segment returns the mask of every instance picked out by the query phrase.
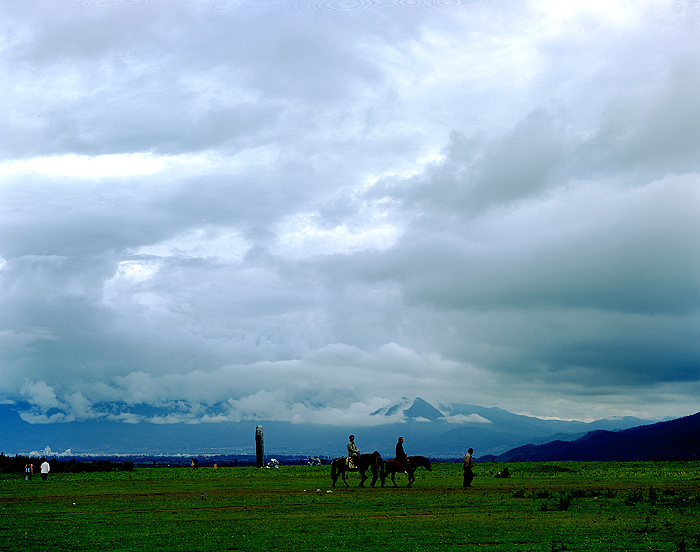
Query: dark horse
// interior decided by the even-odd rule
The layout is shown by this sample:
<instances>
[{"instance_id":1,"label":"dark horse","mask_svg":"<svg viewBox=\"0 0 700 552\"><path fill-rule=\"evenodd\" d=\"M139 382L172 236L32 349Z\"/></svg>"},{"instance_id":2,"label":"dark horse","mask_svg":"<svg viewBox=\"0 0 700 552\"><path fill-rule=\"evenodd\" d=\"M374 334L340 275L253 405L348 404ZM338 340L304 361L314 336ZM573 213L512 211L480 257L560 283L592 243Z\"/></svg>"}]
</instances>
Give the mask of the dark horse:
<instances>
[{"instance_id":1,"label":"dark horse","mask_svg":"<svg viewBox=\"0 0 700 552\"><path fill-rule=\"evenodd\" d=\"M341 476L344 483L349 487L345 474L348 471L355 471L360 473L361 479L359 486L363 488L365 480L369 477L364 473L370 468L373 475L371 485L373 488L379 476L381 477L382 486L384 482L384 463L379 452L375 451L374 453L361 454L359 460L354 468L348 468L347 463L347 457L341 457L333 460L331 468L332 486L335 487L338 477Z\"/></svg>"},{"instance_id":2,"label":"dark horse","mask_svg":"<svg viewBox=\"0 0 700 552\"><path fill-rule=\"evenodd\" d=\"M432 467L428 458L421 456L408 456L408 465L406 471L408 475L408 487L411 487L415 479L414 473L417 468L421 467L425 467L428 471L432 471ZM404 469L396 459L386 460L384 467L386 475L390 475L392 482L396 488L397 486L394 479L396 473L400 473L404 472Z\"/></svg>"}]
</instances>

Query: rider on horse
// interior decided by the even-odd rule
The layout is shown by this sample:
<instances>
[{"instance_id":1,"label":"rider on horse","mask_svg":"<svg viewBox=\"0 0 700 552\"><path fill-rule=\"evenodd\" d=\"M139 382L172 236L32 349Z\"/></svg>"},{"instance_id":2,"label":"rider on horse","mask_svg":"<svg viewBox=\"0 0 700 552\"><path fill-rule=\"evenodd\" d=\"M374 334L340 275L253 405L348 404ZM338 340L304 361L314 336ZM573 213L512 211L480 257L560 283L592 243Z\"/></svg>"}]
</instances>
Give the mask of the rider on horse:
<instances>
[{"instance_id":1,"label":"rider on horse","mask_svg":"<svg viewBox=\"0 0 700 552\"><path fill-rule=\"evenodd\" d=\"M404 451L403 446L404 437L399 437L396 446L396 453L395 458L403 470L403 471L408 472L409 467L409 463L407 455Z\"/></svg>"},{"instance_id":2,"label":"rider on horse","mask_svg":"<svg viewBox=\"0 0 700 552\"><path fill-rule=\"evenodd\" d=\"M349 435L349 441L347 445L348 454L349 462L349 466L357 466L360 459L360 452L357 446L354 441L354 435Z\"/></svg>"}]
</instances>

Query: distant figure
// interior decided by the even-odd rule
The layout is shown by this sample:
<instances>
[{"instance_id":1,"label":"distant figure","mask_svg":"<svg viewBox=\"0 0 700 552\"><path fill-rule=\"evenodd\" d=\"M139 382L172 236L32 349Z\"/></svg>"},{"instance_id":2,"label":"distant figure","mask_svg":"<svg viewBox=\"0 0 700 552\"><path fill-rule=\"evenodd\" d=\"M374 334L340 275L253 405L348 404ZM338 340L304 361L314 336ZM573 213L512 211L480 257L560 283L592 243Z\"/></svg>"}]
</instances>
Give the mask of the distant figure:
<instances>
[{"instance_id":1,"label":"distant figure","mask_svg":"<svg viewBox=\"0 0 700 552\"><path fill-rule=\"evenodd\" d=\"M196 458L192 458L191 465L192 469L198 469L198 459Z\"/></svg>"},{"instance_id":2,"label":"distant figure","mask_svg":"<svg viewBox=\"0 0 700 552\"><path fill-rule=\"evenodd\" d=\"M42 463L40 467L41 475L43 481L46 481L49 473L50 471L50 466L47 460L44 458Z\"/></svg>"},{"instance_id":3,"label":"distant figure","mask_svg":"<svg viewBox=\"0 0 700 552\"><path fill-rule=\"evenodd\" d=\"M508 467L505 467L505 468L497 473L494 477L497 478L509 478L510 476L509 470Z\"/></svg>"},{"instance_id":4,"label":"distant figure","mask_svg":"<svg viewBox=\"0 0 700 552\"><path fill-rule=\"evenodd\" d=\"M408 458L403 448L404 437L399 437L396 445L395 454L395 458L404 472L408 472Z\"/></svg>"},{"instance_id":5,"label":"distant figure","mask_svg":"<svg viewBox=\"0 0 700 552\"><path fill-rule=\"evenodd\" d=\"M213 466L214 469L217 469L218 467L218 463L215 462Z\"/></svg>"},{"instance_id":6,"label":"distant figure","mask_svg":"<svg viewBox=\"0 0 700 552\"><path fill-rule=\"evenodd\" d=\"M30 481L32 477L32 465L29 463L28 462L25 466L25 480Z\"/></svg>"},{"instance_id":7,"label":"distant figure","mask_svg":"<svg viewBox=\"0 0 700 552\"><path fill-rule=\"evenodd\" d=\"M348 463L348 467L355 467L358 463L360 459L360 452L357 446L354 441L354 435L350 435L349 440L347 446L349 462Z\"/></svg>"},{"instance_id":8,"label":"distant figure","mask_svg":"<svg viewBox=\"0 0 700 552\"><path fill-rule=\"evenodd\" d=\"M463 487L464 488L470 487L474 476L472 469L473 469L473 457L472 459L473 449L469 448L467 453L464 458L462 469L464 470Z\"/></svg>"}]
</instances>

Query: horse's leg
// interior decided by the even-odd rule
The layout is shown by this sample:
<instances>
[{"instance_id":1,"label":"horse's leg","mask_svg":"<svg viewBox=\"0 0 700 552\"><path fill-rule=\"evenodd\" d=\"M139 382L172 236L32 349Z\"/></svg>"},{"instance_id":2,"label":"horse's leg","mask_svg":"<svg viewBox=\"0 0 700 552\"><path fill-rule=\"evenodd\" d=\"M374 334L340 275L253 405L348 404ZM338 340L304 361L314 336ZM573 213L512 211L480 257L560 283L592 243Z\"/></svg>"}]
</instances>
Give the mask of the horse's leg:
<instances>
[{"instance_id":1,"label":"horse's leg","mask_svg":"<svg viewBox=\"0 0 700 552\"><path fill-rule=\"evenodd\" d=\"M360 487L364 487L364 483L367 478L367 477L364 470L360 471L359 471L361 478L360 484L359 485Z\"/></svg>"},{"instance_id":2,"label":"horse's leg","mask_svg":"<svg viewBox=\"0 0 700 552\"><path fill-rule=\"evenodd\" d=\"M345 470L341 471L341 472L343 480L344 484L345 482L346 487L349 487L349 485L346 478L346 470Z\"/></svg>"},{"instance_id":3,"label":"horse's leg","mask_svg":"<svg viewBox=\"0 0 700 552\"><path fill-rule=\"evenodd\" d=\"M376 466L372 466L372 470L373 478L372 477L371 487L374 487L376 483L378 476L377 472L377 468Z\"/></svg>"},{"instance_id":4,"label":"horse's leg","mask_svg":"<svg viewBox=\"0 0 700 552\"><path fill-rule=\"evenodd\" d=\"M394 486L397 487L397 485L395 481L395 471L392 471L391 474L391 479Z\"/></svg>"},{"instance_id":5,"label":"horse's leg","mask_svg":"<svg viewBox=\"0 0 700 552\"><path fill-rule=\"evenodd\" d=\"M411 487L413 483L415 480L414 471L410 469L408 471L408 487Z\"/></svg>"}]
</instances>

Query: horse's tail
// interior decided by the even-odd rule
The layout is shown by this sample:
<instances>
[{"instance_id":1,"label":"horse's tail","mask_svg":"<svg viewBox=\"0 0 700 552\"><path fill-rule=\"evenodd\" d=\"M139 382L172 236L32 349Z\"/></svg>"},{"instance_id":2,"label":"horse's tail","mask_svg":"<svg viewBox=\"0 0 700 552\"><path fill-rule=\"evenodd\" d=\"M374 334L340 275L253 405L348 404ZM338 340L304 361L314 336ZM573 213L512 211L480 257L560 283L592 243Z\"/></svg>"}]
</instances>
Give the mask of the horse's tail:
<instances>
[{"instance_id":1,"label":"horse's tail","mask_svg":"<svg viewBox=\"0 0 700 552\"><path fill-rule=\"evenodd\" d=\"M337 471L337 461L335 460L333 460L331 466L331 476L334 481L336 480L338 476Z\"/></svg>"}]
</instances>

